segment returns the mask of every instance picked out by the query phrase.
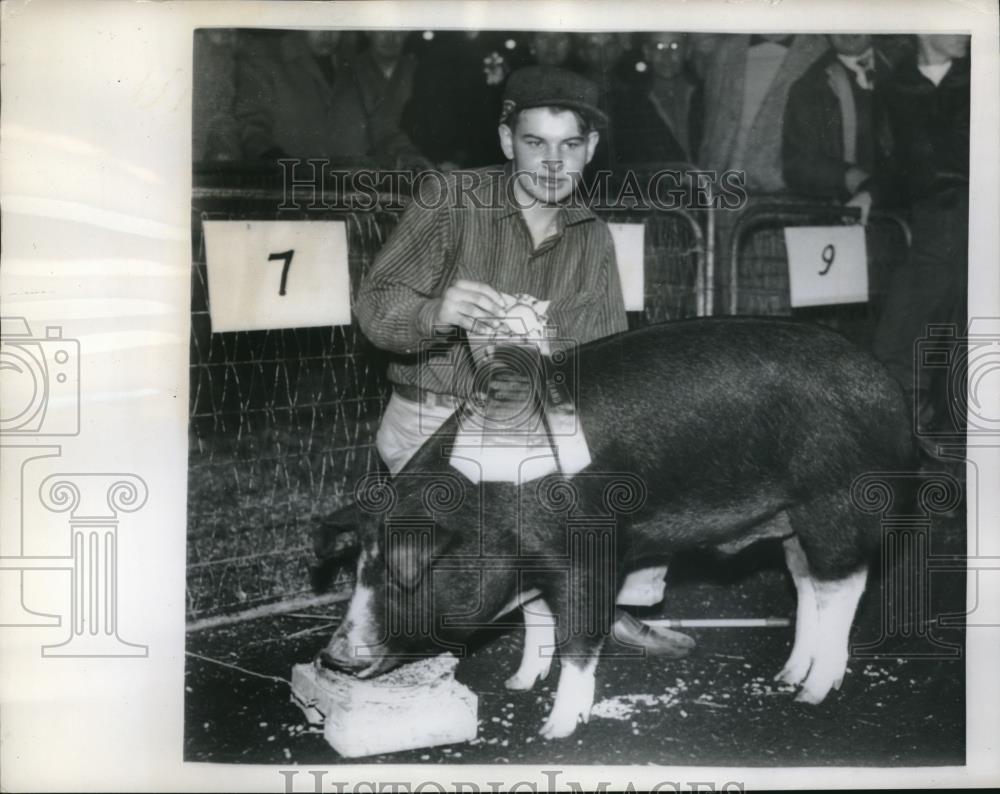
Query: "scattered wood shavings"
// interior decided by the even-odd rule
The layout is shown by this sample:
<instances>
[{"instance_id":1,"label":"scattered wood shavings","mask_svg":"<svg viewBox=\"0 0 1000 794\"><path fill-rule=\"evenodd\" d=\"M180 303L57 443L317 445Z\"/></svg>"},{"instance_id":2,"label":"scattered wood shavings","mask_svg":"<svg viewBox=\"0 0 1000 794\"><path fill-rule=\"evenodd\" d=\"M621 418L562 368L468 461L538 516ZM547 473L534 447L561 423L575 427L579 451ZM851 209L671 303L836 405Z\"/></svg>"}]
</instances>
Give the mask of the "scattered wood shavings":
<instances>
[{"instance_id":1,"label":"scattered wood shavings","mask_svg":"<svg viewBox=\"0 0 1000 794\"><path fill-rule=\"evenodd\" d=\"M748 694L755 697L769 696L790 694L796 692L798 688L794 685L785 683L773 683L768 681L762 677L758 677L744 684L742 688Z\"/></svg>"},{"instance_id":2,"label":"scattered wood shavings","mask_svg":"<svg viewBox=\"0 0 1000 794\"><path fill-rule=\"evenodd\" d=\"M694 701L695 704L712 708L725 709L729 707L727 705L713 702L707 699L700 698Z\"/></svg>"},{"instance_id":3,"label":"scattered wood shavings","mask_svg":"<svg viewBox=\"0 0 1000 794\"><path fill-rule=\"evenodd\" d=\"M672 690L668 689L665 693L657 695L647 694L633 694L621 695L601 700L592 707L591 716L603 719L613 719L622 721L629 720L636 711L643 707L671 707L679 701L679 693L677 689Z\"/></svg>"}]
</instances>

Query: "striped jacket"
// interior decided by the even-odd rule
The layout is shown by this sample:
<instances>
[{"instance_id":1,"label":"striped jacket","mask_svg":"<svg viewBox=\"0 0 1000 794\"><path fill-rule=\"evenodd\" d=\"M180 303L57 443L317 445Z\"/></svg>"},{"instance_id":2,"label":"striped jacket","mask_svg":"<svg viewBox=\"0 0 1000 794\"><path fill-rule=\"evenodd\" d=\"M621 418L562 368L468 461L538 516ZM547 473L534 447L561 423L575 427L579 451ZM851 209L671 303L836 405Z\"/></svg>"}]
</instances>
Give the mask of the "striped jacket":
<instances>
[{"instance_id":1,"label":"striped jacket","mask_svg":"<svg viewBox=\"0 0 1000 794\"><path fill-rule=\"evenodd\" d=\"M388 373L391 381L446 394L461 393L456 385L468 374L466 348L453 328L434 328L442 293L456 278L482 282L509 294L525 293L551 302L547 316L558 332L554 350L626 330L627 323L611 234L606 224L585 206L563 206L558 215L558 232L535 249L528 229L512 194L512 167L506 167L428 176L361 284L354 309L364 334L377 346L393 354Z\"/></svg>"}]
</instances>

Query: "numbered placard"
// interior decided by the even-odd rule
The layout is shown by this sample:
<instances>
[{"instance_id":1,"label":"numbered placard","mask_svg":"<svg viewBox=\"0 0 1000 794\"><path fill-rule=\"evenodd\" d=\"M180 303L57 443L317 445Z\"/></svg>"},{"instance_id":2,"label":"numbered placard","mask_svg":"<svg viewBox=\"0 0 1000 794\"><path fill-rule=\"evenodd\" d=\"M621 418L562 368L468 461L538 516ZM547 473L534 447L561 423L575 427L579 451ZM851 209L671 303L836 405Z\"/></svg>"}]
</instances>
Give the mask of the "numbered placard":
<instances>
[{"instance_id":1,"label":"numbered placard","mask_svg":"<svg viewBox=\"0 0 1000 794\"><path fill-rule=\"evenodd\" d=\"M869 300L868 268L864 228L860 225L824 227L789 227L784 230L789 267L791 307L799 307L864 302Z\"/></svg>"},{"instance_id":2,"label":"numbered placard","mask_svg":"<svg viewBox=\"0 0 1000 794\"><path fill-rule=\"evenodd\" d=\"M220 332L350 324L351 319L347 236L344 221L204 221L204 228L212 331Z\"/></svg>"},{"instance_id":3,"label":"numbered placard","mask_svg":"<svg viewBox=\"0 0 1000 794\"><path fill-rule=\"evenodd\" d=\"M617 263L626 311L641 311L645 308L644 293L644 224L608 223L613 238Z\"/></svg>"}]
</instances>

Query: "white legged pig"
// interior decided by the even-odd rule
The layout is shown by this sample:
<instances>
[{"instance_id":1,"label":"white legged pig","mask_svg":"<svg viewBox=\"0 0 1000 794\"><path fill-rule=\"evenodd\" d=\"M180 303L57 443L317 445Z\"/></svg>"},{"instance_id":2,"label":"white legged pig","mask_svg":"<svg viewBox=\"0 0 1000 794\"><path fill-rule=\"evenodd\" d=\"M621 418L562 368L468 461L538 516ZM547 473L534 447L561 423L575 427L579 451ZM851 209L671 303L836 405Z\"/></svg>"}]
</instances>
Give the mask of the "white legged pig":
<instances>
[{"instance_id":1,"label":"white legged pig","mask_svg":"<svg viewBox=\"0 0 1000 794\"><path fill-rule=\"evenodd\" d=\"M529 626L522 667L507 683L512 688L528 688L549 670L540 646L556 647L561 669L555 702L541 733L548 738L569 736L592 709L598 656L612 623L617 590L627 569L685 547L708 546L730 551L766 537L781 538L798 597L794 647L777 679L800 687L798 700L817 704L842 683L848 658L848 635L866 580L867 562L880 543L880 520L852 504L852 483L863 474L914 469L915 461L908 412L900 389L871 356L825 328L781 320L722 318L662 324L581 346L574 365L561 374L577 386L574 399L593 462L573 478L551 475L519 485L498 482L472 483L448 464L459 421L455 416L423 446L396 479L369 480L363 498L357 583L345 619L319 657L320 663L364 676L374 676L408 660L444 650L463 651L466 637L492 620L523 593L537 590L545 601L533 609L544 614Z\"/></svg>"}]
</instances>

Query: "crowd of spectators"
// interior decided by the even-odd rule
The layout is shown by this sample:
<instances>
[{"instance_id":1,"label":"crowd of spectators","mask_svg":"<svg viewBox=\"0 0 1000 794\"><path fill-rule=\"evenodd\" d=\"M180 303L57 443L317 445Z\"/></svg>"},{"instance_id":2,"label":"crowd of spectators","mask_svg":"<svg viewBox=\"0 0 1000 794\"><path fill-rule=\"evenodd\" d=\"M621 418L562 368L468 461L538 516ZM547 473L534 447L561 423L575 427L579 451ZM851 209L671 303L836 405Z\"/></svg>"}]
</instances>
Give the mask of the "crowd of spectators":
<instances>
[{"instance_id":1,"label":"crowd of spectators","mask_svg":"<svg viewBox=\"0 0 1000 794\"><path fill-rule=\"evenodd\" d=\"M601 104L611 119L590 169L615 171L682 163L717 172L741 170L750 194L788 193L857 203L894 201L904 195L892 155L912 151L894 143L888 86L904 83L918 52L917 36L689 34L665 31L651 33L464 31L293 31L204 29L195 33L194 160L269 162L282 157L326 159L339 166L453 170L501 163L496 129L505 79L517 67L537 63L579 71L598 85ZM949 153L951 171L967 170L967 151Z\"/></svg>"},{"instance_id":2,"label":"crowd of spectators","mask_svg":"<svg viewBox=\"0 0 1000 794\"><path fill-rule=\"evenodd\" d=\"M964 321L969 157L969 37L960 35L730 34L468 31L290 31L205 29L196 32L194 55L193 155L196 162L273 162L282 157L328 159L334 166L408 170L472 168L502 163L497 129L505 80L519 66L535 63L578 71L598 85L599 103L610 119L590 167L618 174L686 164L698 170L743 172L749 197L790 194L857 207L864 222L873 206L907 211L914 231L908 269L894 274L875 349L908 389L913 389L912 342L927 321Z\"/></svg>"},{"instance_id":3,"label":"crowd of spectators","mask_svg":"<svg viewBox=\"0 0 1000 794\"><path fill-rule=\"evenodd\" d=\"M289 31L205 29L195 35L194 160L270 162L281 157L328 159L336 165L384 168L473 168L502 161L496 130L504 82L513 69L533 62L582 72L599 86L601 104L611 118L591 168L613 170L682 163L713 171L742 170L750 194L790 193L849 202L863 184L875 202L901 196L889 179L894 144L886 88L917 58L915 36L689 34L665 31L651 33L464 31Z\"/></svg>"},{"instance_id":4,"label":"crowd of spectators","mask_svg":"<svg viewBox=\"0 0 1000 794\"><path fill-rule=\"evenodd\" d=\"M285 31L205 29L195 35L194 160L264 162L282 157L323 158L344 166L470 168L501 162L496 130L504 82L513 69L533 63L562 67L585 74L599 86L601 102L614 121L604 132L594 169L651 162L696 162L703 118L702 77L718 36L663 32L650 34L468 31Z\"/></svg>"}]
</instances>

